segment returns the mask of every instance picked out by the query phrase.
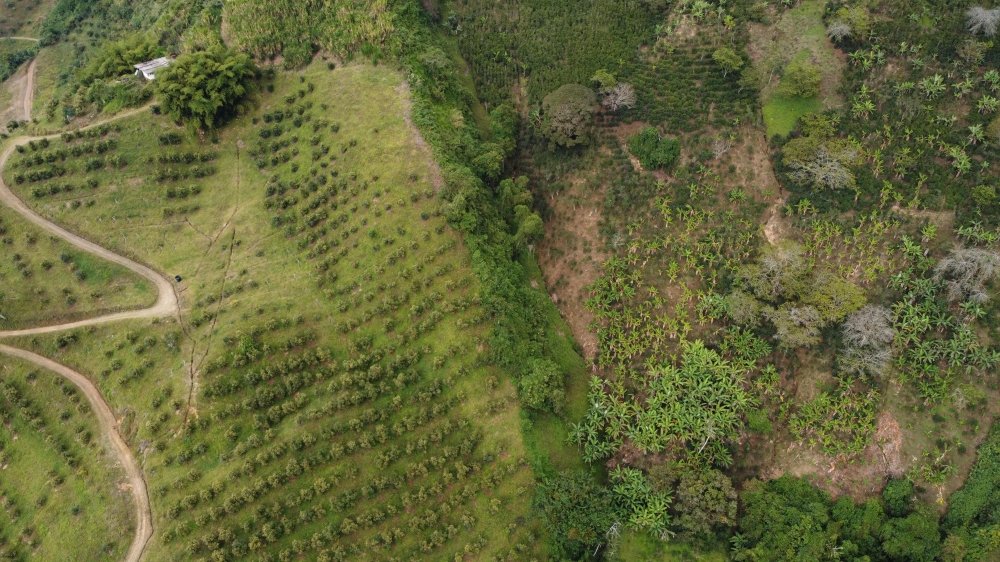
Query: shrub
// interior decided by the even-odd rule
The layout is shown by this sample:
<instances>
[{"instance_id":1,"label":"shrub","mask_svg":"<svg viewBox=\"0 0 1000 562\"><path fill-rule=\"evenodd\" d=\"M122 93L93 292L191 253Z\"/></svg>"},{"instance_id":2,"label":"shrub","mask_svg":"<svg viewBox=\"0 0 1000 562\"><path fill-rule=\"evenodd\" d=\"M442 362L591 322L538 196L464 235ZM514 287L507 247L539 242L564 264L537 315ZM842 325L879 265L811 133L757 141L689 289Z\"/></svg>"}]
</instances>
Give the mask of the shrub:
<instances>
[{"instance_id":1,"label":"shrub","mask_svg":"<svg viewBox=\"0 0 1000 562\"><path fill-rule=\"evenodd\" d=\"M786 66L778 91L782 95L792 97L801 97L808 98L818 94L821 77L821 73L819 68L807 62L795 60L791 62Z\"/></svg>"},{"instance_id":2,"label":"shrub","mask_svg":"<svg viewBox=\"0 0 1000 562\"><path fill-rule=\"evenodd\" d=\"M650 169L671 168L678 158L680 151L679 141L672 138L662 138L657 127L647 127L638 133L629 137L627 142L629 150L639 161L643 168Z\"/></svg>"},{"instance_id":3,"label":"shrub","mask_svg":"<svg viewBox=\"0 0 1000 562\"><path fill-rule=\"evenodd\" d=\"M904 517L910 512L914 493L913 483L905 479L896 479L890 480L883 490L882 496L886 506L886 512L893 517Z\"/></svg>"}]
</instances>

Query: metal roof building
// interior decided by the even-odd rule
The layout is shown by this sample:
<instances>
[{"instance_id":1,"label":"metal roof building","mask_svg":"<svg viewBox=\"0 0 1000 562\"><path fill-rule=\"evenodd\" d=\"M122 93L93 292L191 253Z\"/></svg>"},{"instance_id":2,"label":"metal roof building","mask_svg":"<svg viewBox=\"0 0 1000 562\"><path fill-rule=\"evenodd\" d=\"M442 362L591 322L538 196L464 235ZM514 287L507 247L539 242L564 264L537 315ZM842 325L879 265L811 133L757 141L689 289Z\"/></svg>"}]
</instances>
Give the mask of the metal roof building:
<instances>
[{"instance_id":1,"label":"metal roof building","mask_svg":"<svg viewBox=\"0 0 1000 562\"><path fill-rule=\"evenodd\" d=\"M152 80L155 79L155 74L157 70L167 67L174 60L168 57L162 57L153 60L134 65L136 70L135 75L137 76L141 75L148 80Z\"/></svg>"}]
</instances>

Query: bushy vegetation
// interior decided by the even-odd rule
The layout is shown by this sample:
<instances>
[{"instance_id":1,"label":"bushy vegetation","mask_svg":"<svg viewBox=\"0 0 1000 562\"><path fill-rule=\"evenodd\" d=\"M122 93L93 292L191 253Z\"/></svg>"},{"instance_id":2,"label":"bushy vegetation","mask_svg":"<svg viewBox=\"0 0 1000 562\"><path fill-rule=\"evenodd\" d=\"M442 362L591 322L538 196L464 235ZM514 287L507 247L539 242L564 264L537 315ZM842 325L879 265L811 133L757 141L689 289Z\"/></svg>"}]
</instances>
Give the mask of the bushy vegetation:
<instances>
[{"instance_id":1,"label":"bushy vegetation","mask_svg":"<svg viewBox=\"0 0 1000 562\"><path fill-rule=\"evenodd\" d=\"M643 168L652 170L672 167L680 154L680 143L675 139L662 137L658 129L654 127L646 127L641 131L628 138L628 146L630 153L638 159Z\"/></svg>"},{"instance_id":2,"label":"bushy vegetation","mask_svg":"<svg viewBox=\"0 0 1000 562\"><path fill-rule=\"evenodd\" d=\"M399 55L402 42L403 29L397 29L395 12L385 0L364 0L360 2L335 1L331 2L288 0L276 2L269 0L240 0L226 4L224 16L233 33L237 48L258 58L273 58L281 53L290 69L309 63L315 51L321 49L344 56L360 53L369 56Z\"/></svg>"},{"instance_id":3,"label":"bushy vegetation","mask_svg":"<svg viewBox=\"0 0 1000 562\"><path fill-rule=\"evenodd\" d=\"M167 67L159 71L156 82L156 92L165 112L176 121L185 123L191 129L199 130L216 128L248 109L247 97L255 91L255 80L259 72L252 60L245 54L228 51L222 47L214 47L209 50L183 54Z\"/></svg>"},{"instance_id":4,"label":"bushy vegetation","mask_svg":"<svg viewBox=\"0 0 1000 562\"><path fill-rule=\"evenodd\" d=\"M4 39L0 39L0 82L4 81L12 75L23 64L35 56L38 48L34 45L27 45L15 40Z\"/></svg>"}]
</instances>

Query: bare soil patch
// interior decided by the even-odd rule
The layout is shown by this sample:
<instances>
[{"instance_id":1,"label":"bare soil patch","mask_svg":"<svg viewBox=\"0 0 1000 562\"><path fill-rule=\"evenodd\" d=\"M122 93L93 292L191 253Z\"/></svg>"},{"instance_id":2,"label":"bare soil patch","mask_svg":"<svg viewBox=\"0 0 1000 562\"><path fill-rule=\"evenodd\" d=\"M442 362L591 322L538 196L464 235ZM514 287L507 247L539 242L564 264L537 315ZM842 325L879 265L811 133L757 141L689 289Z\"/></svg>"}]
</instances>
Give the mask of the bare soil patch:
<instances>
[{"instance_id":1,"label":"bare soil patch","mask_svg":"<svg viewBox=\"0 0 1000 562\"><path fill-rule=\"evenodd\" d=\"M423 138L419 130L414 124L411 117L412 104L410 96L410 89L408 83L404 81L394 89L400 94L402 106L402 116L407 126L414 138L418 149L425 153L431 177L431 181L437 191L444 187L444 182L441 170L430 149Z\"/></svg>"},{"instance_id":2,"label":"bare soil patch","mask_svg":"<svg viewBox=\"0 0 1000 562\"><path fill-rule=\"evenodd\" d=\"M898 478L905 473L906 467L902 457L903 436L898 423L890 412L884 410L879 416L874 442L865 449L861 457L850 460L832 459L816 448L801 442L792 442L783 450L776 448L774 464L763 472L762 476L767 479L777 478L787 473L797 477L807 478L815 485L829 492L834 498L847 495L856 501L862 501L880 494L888 478Z\"/></svg>"},{"instance_id":3,"label":"bare soil patch","mask_svg":"<svg viewBox=\"0 0 1000 562\"><path fill-rule=\"evenodd\" d=\"M34 59L24 65L12 76L0 86L4 93L4 98L9 100L9 105L0 109L0 125L12 120L29 120L31 107L34 97L34 79L35 63Z\"/></svg>"},{"instance_id":4,"label":"bare soil patch","mask_svg":"<svg viewBox=\"0 0 1000 562\"><path fill-rule=\"evenodd\" d=\"M586 195L579 181L575 181L570 189L548 201L554 215L546 224L545 236L537 251L539 265L542 271L548 293L571 329L574 337L583 348L585 359L593 361L598 351L598 337L588 328L595 318L584 306L588 293L586 289L601 275L601 265L607 257L602 250L598 225L601 218L599 195L591 193Z\"/></svg>"}]
</instances>

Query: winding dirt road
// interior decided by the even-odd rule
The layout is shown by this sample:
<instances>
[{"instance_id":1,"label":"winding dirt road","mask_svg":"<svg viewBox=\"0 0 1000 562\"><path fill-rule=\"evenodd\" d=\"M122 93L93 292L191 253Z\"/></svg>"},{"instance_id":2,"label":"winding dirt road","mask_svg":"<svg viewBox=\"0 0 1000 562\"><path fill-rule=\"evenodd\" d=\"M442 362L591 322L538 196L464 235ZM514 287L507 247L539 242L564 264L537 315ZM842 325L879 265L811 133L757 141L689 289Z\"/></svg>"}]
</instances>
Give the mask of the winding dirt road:
<instances>
[{"instance_id":1,"label":"winding dirt road","mask_svg":"<svg viewBox=\"0 0 1000 562\"><path fill-rule=\"evenodd\" d=\"M31 362L66 378L81 390L90 403L103 433L107 435L126 473L137 510L137 522L136 535L124 559L128 562L138 562L149 539L152 535L152 522L148 494L142 471L128 446L117 431L117 422L111 409L94 384L81 374L51 360L28 351L0 344L0 352L12 356Z\"/></svg>"},{"instance_id":2,"label":"winding dirt road","mask_svg":"<svg viewBox=\"0 0 1000 562\"><path fill-rule=\"evenodd\" d=\"M137 521L135 537L126 555L125 562L139 562L153 531L150 504L143 473L131 450L119 434L114 414L96 386L83 375L56 362L28 351L0 344L0 353L20 358L65 377L85 394L97 416L101 431L108 437L127 475L136 507ZM148 309L123 312L64 324L28 329L0 332L0 338L53 332L126 319L153 318L173 315L179 312L178 300L171 282L155 271L95 244L45 219L30 209L4 182L0 175L0 203L6 205L37 226L83 250L127 268L153 282L159 291L156 303ZM24 137L16 140L0 154L0 174L17 145L45 137ZM117 120L147 109L143 107L120 114L90 127ZM58 138L57 134L47 138Z\"/></svg>"}]
</instances>

